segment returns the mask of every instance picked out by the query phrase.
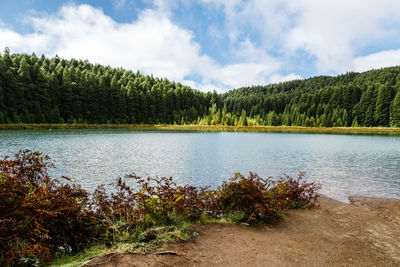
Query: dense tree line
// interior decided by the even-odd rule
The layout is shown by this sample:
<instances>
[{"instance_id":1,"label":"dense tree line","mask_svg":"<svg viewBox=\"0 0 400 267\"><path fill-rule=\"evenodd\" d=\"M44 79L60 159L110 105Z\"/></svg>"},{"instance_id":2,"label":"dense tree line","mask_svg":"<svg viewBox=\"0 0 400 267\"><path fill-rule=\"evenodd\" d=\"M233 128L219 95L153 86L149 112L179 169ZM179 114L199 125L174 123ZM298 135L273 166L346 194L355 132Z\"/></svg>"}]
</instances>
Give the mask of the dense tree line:
<instances>
[{"instance_id":1,"label":"dense tree line","mask_svg":"<svg viewBox=\"0 0 400 267\"><path fill-rule=\"evenodd\" d=\"M204 93L175 82L143 75L119 68L113 68L75 59L67 60L56 57L50 59L43 56L20 54L11 54L7 48L0 56L0 123L147 123L227 125L285 125L330 127L335 126L400 126L400 67L392 67L360 73L349 73L335 77L323 76L263 86L246 87L230 91L224 94L213 92Z\"/></svg>"},{"instance_id":2,"label":"dense tree line","mask_svg":"<svg viewBox=\"0 0 400 267\"><path fill-rule=\"evenodd\" d=\"M400 67L391 67L362 73L349 73L335 77L324 76L263 86L246 87L230 91L221 96L221 110L225 108L228 113L238 116L244 113L250 118L248 121L254 124L273 125L319 126L323 127L342 126L387 126L400 127Z\"/></svg>"},{"instance_id":3,"label":"dense tree line","mask_svg":"<svg viewBox=\"0 0 400 267\"><path fill-rule=\"evenodd\" d=\"M165 79L158 79L151 76L146 76L119 68L112 68L108 66L94 65L86 61L70 60L61 59L57 57L51 59L34 55L18 54L11 55L7 49L0 57L0 123L76 123L178 123L194 121L208 113L213 93L204 93Z\"/></svg>"}]
</instances>

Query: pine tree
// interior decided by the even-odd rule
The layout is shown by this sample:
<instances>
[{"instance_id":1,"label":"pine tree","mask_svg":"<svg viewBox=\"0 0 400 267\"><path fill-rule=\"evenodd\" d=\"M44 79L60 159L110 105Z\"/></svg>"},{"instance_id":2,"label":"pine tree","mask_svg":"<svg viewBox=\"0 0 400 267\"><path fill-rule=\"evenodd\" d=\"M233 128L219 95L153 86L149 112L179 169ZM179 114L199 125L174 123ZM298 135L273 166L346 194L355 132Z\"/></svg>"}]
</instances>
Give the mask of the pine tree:
<instances>
[{"instance_id":1,"label":"pine tree","mask_svg":"<svg viewBox=\"0 0 400 267\"><path fill-rule=\"evenodd\" d=\"M342 123L342 126L347 127L349 124L349 120L348 122L349 118L348 114L346 110L347 109L343 109L343 114L341 119Z\"/></svg>"},{"instance_id":2,"label":"pine tree","mask_svg":"<svg viewBox=\"0 0 400 267\"><path fill-rule=\"evenodd\" d=\"M70 73L67 67L64 67L62 74L61 89L61 98L60 105L61 103L60 109L61 117L67 122L72 122L74 114L73 113L73 103L72 82L70 74Z\"/></svg>"},{"instance_id":3,"label":"pine tree","mask_svg":"<svg viewBox=\"0 0 400 267\"><path fill-rule=\"evenodd\" d=\"M372 105L369 105L365 113L365 117L364 124L365 126L370 127L374 126L374 110Z\"/></svg>"},{"instance_id":4,"label":"pine tree","mask_svg":"<svg viewBox=\"0 0 400 267\"><path fill-rule=\"evenodd\" d=\"M238 126L248 126L246 114L246 112L243 108L241 114L241 115L238 122Z\"/></svg>"},{"instance_id":5,"label":"pine tree","mask_svg":"<svg viewBox=\"0 0 400 267\"><path fill-rule=\"evenodd\" d=\"M391 100L391 96L390 87L386 85L381 85L378 90L378 94L376 104L375 112L374 116L376 125L379 126L389 126L389 113Z\"/></svg>"},{"instance_id":6,"label":"pine tree","mask_svg":"<svg viewBox=\"0 0 400 267\"><path fill-rule=\"evenodd\" d=\"M358 124L357 117L355 117L352 123L351 127L358 127L359 125Z\"/></svg>"},{"instance_id":7,"label":"pine tree","mask_svg":"<svg viewBox=\"0 0 400 267\"><path fill-rule=\"evenodd\" d=\"M270 111L267 116L268 124L270 126L277 126L278 124L278 119L276 114L275 111Z\"/></svg>"},{"instance_id":8,"label":"pine tree","mask_svg":"<svg viewBox=\"0 0 400 267\"><path fill-rule=\"evenodd\" d=\"M61 123L60 113L58 107L59 106L55 106L51 111L49 115L48 122L51 123Z\"/></svg>"},{"instance_id":9,"label":"pine tree","mask_svg":"<svg viewBox=\"0 0 400 267\"><path fill-rule=\"evenodd\" d=\"M398 90L393 102L391 106L390 115L390 126L395 127L400 127L400 90Z\"/></svg>"},{"instance_id":10,"label":"pine tree","mask_svg":"<svg viewBox=\"0 0 400 267\"><path fill-rule=\"evenodd\" d=\"M221 115L221 124L224 125L228 125L227 111L227 107L225 102Z\"/></svg>"}]
</instances>

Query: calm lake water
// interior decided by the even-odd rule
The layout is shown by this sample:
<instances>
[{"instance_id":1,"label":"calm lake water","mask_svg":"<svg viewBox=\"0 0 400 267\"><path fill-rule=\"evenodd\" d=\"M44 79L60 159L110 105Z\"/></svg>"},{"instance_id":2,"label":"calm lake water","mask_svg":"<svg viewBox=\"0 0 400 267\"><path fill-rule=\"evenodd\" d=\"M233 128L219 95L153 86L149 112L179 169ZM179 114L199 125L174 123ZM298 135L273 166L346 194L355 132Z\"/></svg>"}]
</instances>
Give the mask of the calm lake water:
<instances>
[{"instance_id":1,"label":"calm lake water","mask_svg":"<svg viewBox=\"0 0 400 267\"><path fill-rule=\"evenodd\" d=\"M272 133L194 132L139 131L109 130L70 130L66 131L0 131L0 156L11 155L21 149L28 149L42 152L50 156L57 168L49 171L53 177L64 175L70 177L89 191L103 183L108 183L122 176L133 172L141 176L173 176L178 183L186 184L218 186L224 179L232 177L234 172L240 172L247 175L249 171L255 172L262 176L280 176L284 174L295 176L301 171L306 173L307 180L321 183L323 187L321 193L346 202L348 196L355 195L400 198L400 137L342 135Z\"/></svg>"}]
</instances>

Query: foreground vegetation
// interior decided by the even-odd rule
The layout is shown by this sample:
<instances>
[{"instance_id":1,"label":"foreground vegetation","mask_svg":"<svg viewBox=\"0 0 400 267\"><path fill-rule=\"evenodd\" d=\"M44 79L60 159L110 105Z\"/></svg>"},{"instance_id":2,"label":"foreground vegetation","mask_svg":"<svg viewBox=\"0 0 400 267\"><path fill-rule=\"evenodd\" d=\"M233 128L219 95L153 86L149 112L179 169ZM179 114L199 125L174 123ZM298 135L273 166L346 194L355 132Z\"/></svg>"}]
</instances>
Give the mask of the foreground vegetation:
<instances>
[{"instance_id":1,"label":"foreground vegetation","mask_svg":"<svg viewBox=\"0 0 400 267\"><path fill-rule=\"evenodd\" d=\"M220 94L213 92L204 93L181 84L118 68L92 64L86 61L67 60L57 57L49 58L23 54L11 54L7 48L0 56L0 123L47 123L130 124L181 124L243 126L256 126L260 125L275 126L336 127L351 127L363 126L400 127L400 67L392 67L360 73L349 73L335 77L323 76L269 85L246 87Z\"/></svg>"},{"instance_id":2,"label":"foreground vegetation","mask_svg":"<svg viewBox=\"0 0 400 267\"><path fill-rule=\"evenodd\" d=\"M78 185L69 183L62 183L49 177L47 169L52 166L47 156L37 152L21 151L12 158L6 157L0 161L0 248L0 265L36 265L49 263L56 257L78 253L90 246L94 246L85 255L103 251L106 246L110 247L123 243L134 243L144 247L146 243L185 239L192 234L188 226L205 218L216 220L223 219L236 222L257 223L276 223L282 220L285 210L299 208L311 208L318 205L318 184L305 182L301 173L296 179L287 176L277 179L264 179L253 173L246 177L238 173L228 181L223 182L216 190L205 187L199 188L188 185L178 185L170 178L143 178L132 174L117 180L109 194L104 186L100 186L92 193L87 192Z\"/></svg>"}]
</instances>

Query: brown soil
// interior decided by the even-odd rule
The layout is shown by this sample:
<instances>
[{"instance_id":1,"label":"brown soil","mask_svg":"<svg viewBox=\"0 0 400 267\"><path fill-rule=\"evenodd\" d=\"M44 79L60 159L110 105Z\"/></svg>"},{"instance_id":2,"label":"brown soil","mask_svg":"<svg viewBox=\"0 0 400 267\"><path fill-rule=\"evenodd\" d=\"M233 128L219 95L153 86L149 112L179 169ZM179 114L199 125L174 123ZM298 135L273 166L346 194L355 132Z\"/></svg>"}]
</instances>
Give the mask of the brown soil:
<instances>
[{"instance_id":1,"label":"brown soil","mask_svg":"<svg viewBox=\"0 0 400 267\"><path fill-rule=\"evenodd\" d=\"M221 224L206 224L198 226L196 230L200 235L189 241L178 244L170 244L165 247L170 253L158 255L154 252L146 254L142 253L108 254L94 259L86 265L89 266L257 266L400 266L400 200L394 200L357 197L350 197L350 205L326 198L320 198L321 208L310 210L295 210L288 212L285 222L275 226L264 226L255 228L243 225Z\"/></svg>"}]
</instances>

